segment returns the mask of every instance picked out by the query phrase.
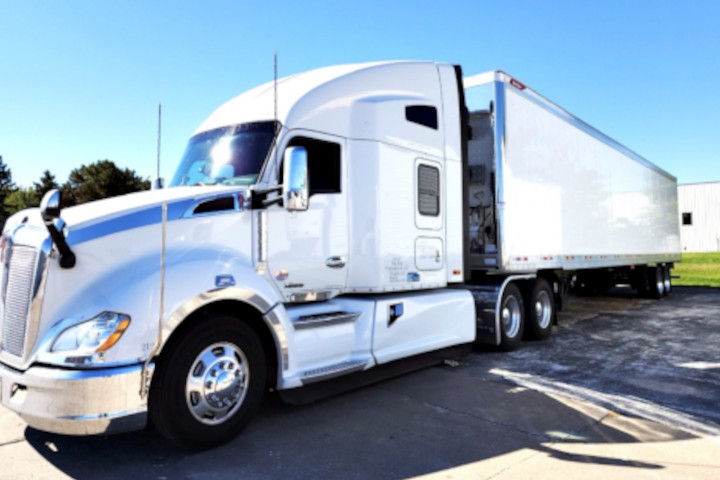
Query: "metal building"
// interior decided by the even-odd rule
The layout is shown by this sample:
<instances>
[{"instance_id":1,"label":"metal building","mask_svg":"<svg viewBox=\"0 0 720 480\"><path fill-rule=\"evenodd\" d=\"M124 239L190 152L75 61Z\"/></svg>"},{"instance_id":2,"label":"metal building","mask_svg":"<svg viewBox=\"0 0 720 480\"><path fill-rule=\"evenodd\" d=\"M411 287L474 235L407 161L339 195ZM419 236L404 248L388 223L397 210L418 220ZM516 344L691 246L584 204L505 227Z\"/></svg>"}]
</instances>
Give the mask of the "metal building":
<instances>
[{"instance_id":1,"label":"metal building","mask_svg":"<svg viewBox=\"0 0 720 480\"><path fill-rule=\"evenodd\" d=\"M684 184L678 186L678 203L682 252L713 252L720 251L720 182L708 182L706 183Z\"/></svg>"}]
</instances>

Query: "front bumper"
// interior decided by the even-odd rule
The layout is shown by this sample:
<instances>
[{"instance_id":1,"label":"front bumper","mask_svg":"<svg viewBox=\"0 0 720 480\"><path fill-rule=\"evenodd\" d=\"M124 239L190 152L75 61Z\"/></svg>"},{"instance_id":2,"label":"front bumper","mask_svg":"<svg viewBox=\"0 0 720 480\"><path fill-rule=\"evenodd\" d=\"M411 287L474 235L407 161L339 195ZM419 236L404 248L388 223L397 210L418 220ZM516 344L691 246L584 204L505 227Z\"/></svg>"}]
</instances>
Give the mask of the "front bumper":
<instances>
[{"instance_id":1,"label":"front bumper","mask_svg":"<svg viewBox=\"0 0 720 480\"><path fill-rule=\"evenodd\" d=\"M33 428L49 432L72 435L108 434L143 429L147 421L147 396L141 399L140 390L143 364L113 368L86 370L73 370L36 366L21 372L0 364L0 404L15 412ZM155 365L150 364L147 375L149 379Z\"/></svg>"}]
</instances>

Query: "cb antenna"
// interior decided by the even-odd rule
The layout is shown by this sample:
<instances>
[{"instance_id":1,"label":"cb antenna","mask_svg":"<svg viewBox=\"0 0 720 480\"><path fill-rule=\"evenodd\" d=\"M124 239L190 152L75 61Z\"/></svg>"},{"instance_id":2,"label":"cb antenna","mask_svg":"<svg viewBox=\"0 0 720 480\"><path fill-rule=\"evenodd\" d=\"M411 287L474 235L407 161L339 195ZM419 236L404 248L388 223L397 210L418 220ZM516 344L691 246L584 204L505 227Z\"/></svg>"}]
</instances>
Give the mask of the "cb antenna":
<instances>
[{"instance_id":1,"label":"cb antenna","mask_svg":"<svg viewBox=\"0 0 720 480\"><path fill-rule=\"evenodd\" d=\"M277 79L278 73L277 50L274 53L274 117L276 128L277 128L278 120L277 105L278 107L277 90Z\"/></svg>"},{"instance_id":2,"label":"cb antenna","mask_svg":"<svg viewBox=\"0 0 720 480\"><path fill-rule=\"evenodd\" d=\"M161 145L161 102L159 102L158 107L158 123L157 146L157 177L160 178L160 167Z\"/></svg>"},{"instance_id":3,"label":"cb antenna","mask_svg":"<svg viewBox=\"0 0 720 480\"><path fill-rule=\"evenodd\" d=\"M156 176L152 183L152 190L164 188L163 180L160 176L160 169L161 147L161 101L158 104L158 122L157 145L157 169Z\"/></svg>"}]
</instances>

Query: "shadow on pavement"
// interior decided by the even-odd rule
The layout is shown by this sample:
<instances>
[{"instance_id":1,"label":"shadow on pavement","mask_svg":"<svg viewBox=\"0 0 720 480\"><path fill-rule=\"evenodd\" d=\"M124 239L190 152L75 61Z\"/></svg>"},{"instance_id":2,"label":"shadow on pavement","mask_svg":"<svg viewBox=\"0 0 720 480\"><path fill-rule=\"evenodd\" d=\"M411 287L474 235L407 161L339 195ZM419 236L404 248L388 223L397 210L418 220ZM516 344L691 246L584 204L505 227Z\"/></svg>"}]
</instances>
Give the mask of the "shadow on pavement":
<instances>
[{"instance_id":1,"label":"shadow on pavement","mask_svg":"<svg viewBox=\"0 0 720 480\"><path fill-rule=\"evenodd\" d=\"M656 469L663 466L596 456L570 454L552 448L559 443L625 443L638 441L632 434L605 424L595 415L589 415L543 394L497 381L482 380L464 369L445 367L431 368L306 406L286 406L274 395L270 396L259 416L239 438L227 445L202 453L188 453L175 450L152 430L108 437L70 437L50 434L27 428L25 433L28 443L55 467L73 478L299 478L398 479L436 472L477 462L524 449L534 450L568 462Z\"/></svg>"}]
</instances>

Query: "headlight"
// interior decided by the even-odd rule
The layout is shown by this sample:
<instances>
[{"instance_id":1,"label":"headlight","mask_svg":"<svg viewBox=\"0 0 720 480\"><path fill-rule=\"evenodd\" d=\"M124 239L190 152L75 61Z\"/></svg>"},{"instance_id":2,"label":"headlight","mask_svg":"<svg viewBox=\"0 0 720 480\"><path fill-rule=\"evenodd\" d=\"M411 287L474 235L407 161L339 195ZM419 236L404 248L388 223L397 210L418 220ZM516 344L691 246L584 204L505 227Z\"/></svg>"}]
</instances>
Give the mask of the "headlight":
<instances>
[{"instance_id":1,"label":"headlight","mask_svg":"<svg viewBox=\"0 0 720 480\"><path fill-rule=\"evenodd\" d=\"M130 324L130 316L114 312L103 312L90 320L64 330L52 344L50 352L71 352L77 355L91 355L98 352L102 352L112 347L121 337Z\"/></svg>"}]
</instances>

